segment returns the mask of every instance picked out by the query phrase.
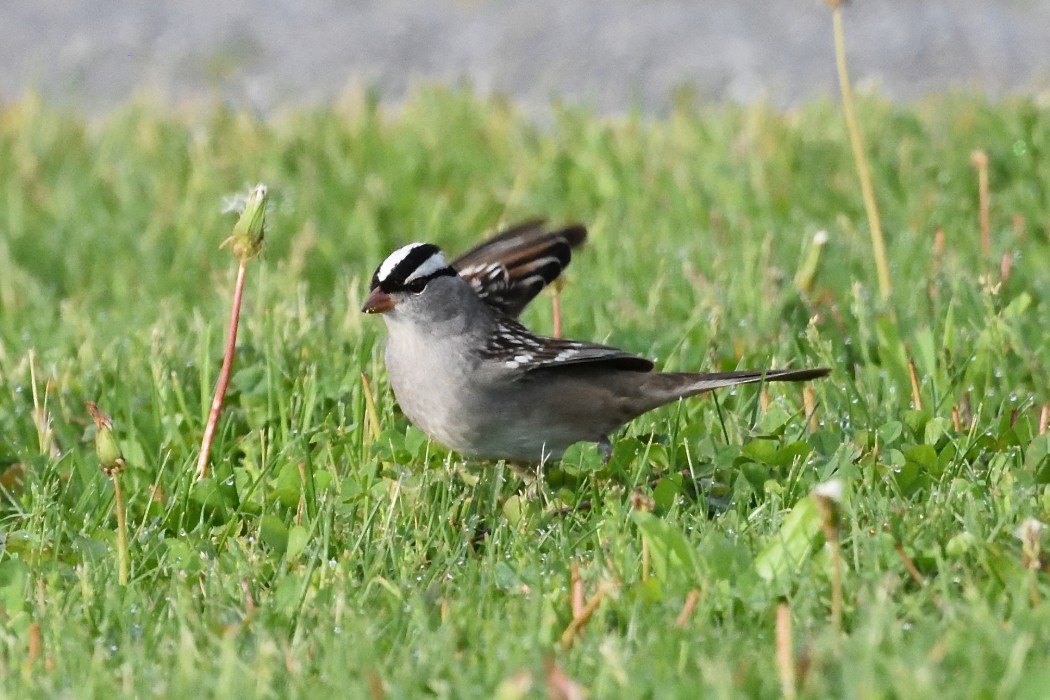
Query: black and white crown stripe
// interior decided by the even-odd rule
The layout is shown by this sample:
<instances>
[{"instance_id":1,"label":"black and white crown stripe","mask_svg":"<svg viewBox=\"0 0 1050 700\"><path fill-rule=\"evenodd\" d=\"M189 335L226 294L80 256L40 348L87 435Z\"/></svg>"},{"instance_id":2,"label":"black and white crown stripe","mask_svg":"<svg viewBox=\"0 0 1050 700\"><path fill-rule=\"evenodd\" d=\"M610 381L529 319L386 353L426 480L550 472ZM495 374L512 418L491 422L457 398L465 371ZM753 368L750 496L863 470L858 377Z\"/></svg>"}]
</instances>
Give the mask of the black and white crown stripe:
<instances>
[{"instance_id":1,"label":"black and white crown stripe","mask_svg":"<svg viewBox=\"0 0 1050 700\"><path fill-rule=\"evenodd\" d=\"M371 285L373 289L377 287L388 293L402 291L417 282L425 282L436 277L458 274L448 264L438 247L432 244L420 243L411 243L396 250L387 257L375 272Z\"/></svg>"}]
</instances>

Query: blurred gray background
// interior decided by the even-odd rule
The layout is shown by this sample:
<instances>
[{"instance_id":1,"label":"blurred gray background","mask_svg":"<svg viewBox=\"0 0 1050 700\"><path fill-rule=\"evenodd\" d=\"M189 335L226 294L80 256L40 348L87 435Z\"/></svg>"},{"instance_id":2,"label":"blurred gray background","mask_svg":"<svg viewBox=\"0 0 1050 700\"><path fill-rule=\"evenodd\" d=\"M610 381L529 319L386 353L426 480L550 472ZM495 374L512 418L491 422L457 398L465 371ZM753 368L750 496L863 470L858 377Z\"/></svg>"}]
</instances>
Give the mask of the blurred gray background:
<instances>
[{"instance_id":1,"label":"blurred gray background","mask_svg":"<svg viewBox=\"0 0 1050 700\"><path fill-rule=\"evenodd\" d=\"M812 96L836 94L831 13L824 0L391 0L387 1L205 0L118 2L111 0L9 0L0 3L0 101L16 100L32 87L51 101L99 113L140 93L165 103L218 100L269 115L286 108L330 103L350 89L374 88L393 105L415 84L470 82L479 93L510 96L528 112L542 114L554 99L612 114L636 107L653 114L667 109L676 90L685 87L700 101L765 101L782 108ZM844 9L847 44L853 83L876 88L896 101L947 89L977 90L994 97L1018 93L1043 95L1050 84L1050 0L857 0Z\"/></svg>"}]
</instances>

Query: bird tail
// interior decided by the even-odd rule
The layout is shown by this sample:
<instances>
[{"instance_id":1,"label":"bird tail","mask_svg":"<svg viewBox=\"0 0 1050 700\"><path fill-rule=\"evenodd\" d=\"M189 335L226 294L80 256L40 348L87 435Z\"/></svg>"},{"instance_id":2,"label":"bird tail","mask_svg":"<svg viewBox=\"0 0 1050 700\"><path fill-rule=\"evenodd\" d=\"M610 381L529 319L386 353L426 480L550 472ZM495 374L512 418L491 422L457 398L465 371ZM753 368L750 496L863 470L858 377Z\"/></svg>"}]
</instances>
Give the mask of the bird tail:
<instances>
[{"instance_id":1,"label":"bird tail","mask_svg":"<svg viewBox=\"0 0 1050 700\"><path fill-rule=\"evenodd\" d=\"M672 373L662 372L649 374L647 378L652 382L647 393L654 398L654 404L645 410L682 398L686 398L721 388L745 384L780 381L796 382L817 379L828 375L832 371L828 368L808 368L804 369L753 370L707 373Z\"/></svg>"}]
</instances>

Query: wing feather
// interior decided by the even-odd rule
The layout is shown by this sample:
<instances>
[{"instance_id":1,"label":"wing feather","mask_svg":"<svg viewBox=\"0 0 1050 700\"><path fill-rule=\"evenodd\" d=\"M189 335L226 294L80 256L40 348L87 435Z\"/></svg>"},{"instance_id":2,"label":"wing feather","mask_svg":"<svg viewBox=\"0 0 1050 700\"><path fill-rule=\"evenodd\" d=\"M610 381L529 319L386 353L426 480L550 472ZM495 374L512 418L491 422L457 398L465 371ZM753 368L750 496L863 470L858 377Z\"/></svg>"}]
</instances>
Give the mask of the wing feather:
<instances>
[{"instance_id":1,"label":"wing feather","mask_svg":"<svg viewBox=\"0 0 1050 700\"><path fill-rule=\"evenodd\" d=\"M560 228L551 228L541 219L533 219L506 229L487 239L454 260L451 264L489 306L509 317L516 318L532 299L546 286L558 278L571 261L572 249L582 244L588 235L583 225L572 225Z\"/></svg>"}]
</instances>

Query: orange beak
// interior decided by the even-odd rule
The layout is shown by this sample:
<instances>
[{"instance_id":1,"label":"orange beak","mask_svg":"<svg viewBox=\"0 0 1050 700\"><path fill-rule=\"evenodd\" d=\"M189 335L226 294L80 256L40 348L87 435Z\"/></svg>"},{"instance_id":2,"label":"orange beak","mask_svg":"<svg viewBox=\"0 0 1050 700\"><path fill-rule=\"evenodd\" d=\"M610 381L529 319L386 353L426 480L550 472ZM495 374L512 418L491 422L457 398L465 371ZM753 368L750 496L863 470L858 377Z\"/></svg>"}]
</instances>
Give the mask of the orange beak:
<instances>
[{"instance_id":1,"label":"orange beak","mask_svg":"<svg viewBox=\"0 0 1050 700\"><path fill-rule=\"evenodd\" d=\"M363 313L384 313L389 311L394 308L395 303L392 297L378 287L371 291L362 308Z\"/></svg>"}]
</instances>

